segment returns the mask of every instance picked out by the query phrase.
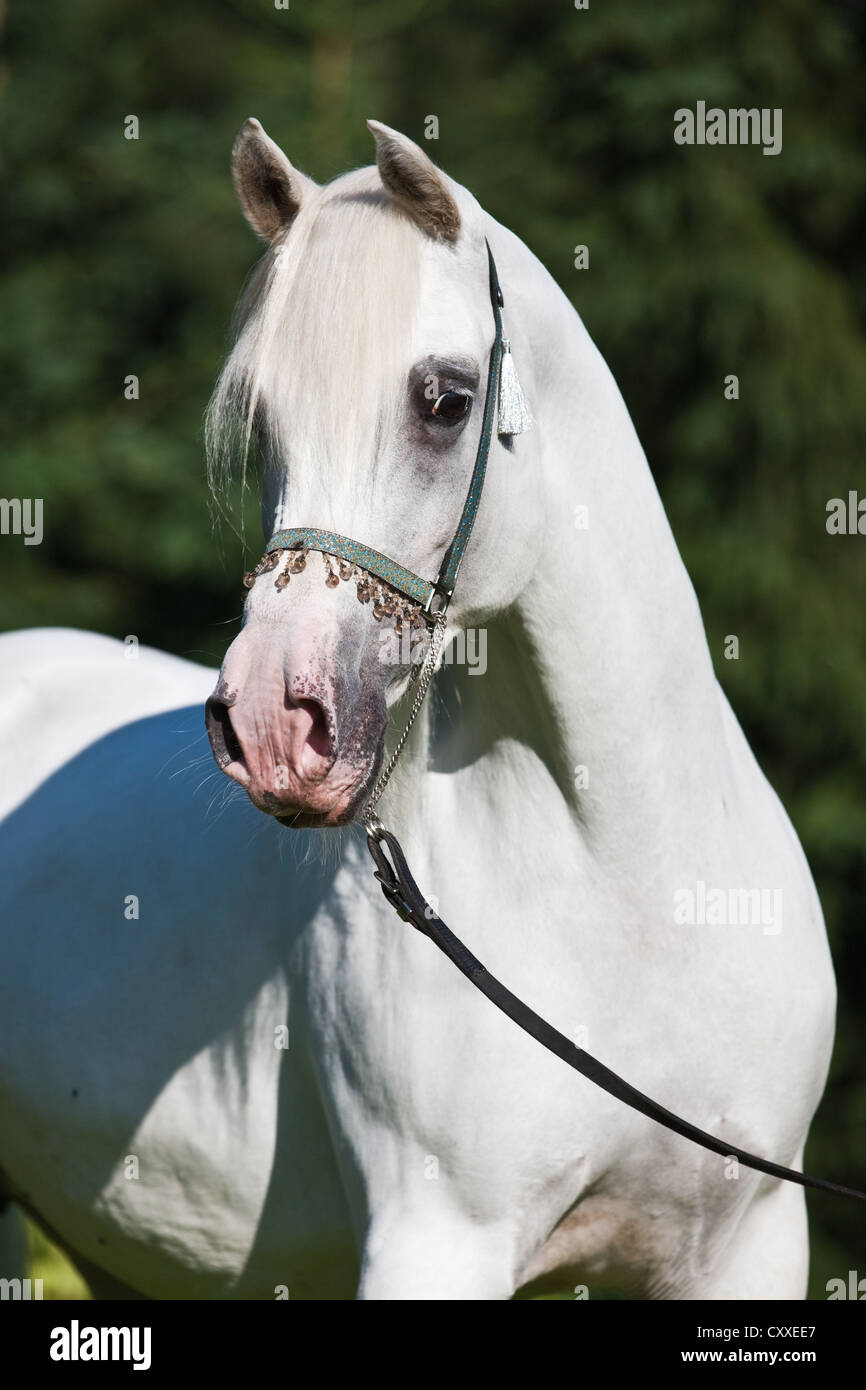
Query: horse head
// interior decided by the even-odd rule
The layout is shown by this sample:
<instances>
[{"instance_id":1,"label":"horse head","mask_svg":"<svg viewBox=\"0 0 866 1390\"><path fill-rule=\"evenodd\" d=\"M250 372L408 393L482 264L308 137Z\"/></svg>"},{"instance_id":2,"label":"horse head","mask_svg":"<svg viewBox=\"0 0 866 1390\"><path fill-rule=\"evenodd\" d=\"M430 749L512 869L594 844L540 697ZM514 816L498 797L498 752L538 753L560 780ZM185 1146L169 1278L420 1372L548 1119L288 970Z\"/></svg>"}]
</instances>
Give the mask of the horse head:
<instances>
[{"instance_id":1,"label":"horse head","mask_svg":"<svg viewBox=\"0 0 866 1390\"><path fill-rule=\"evenodd\" d=\"M208 435L213 475L218 484L234 442L245 460L253 440L261 471L263 529L268 537L286 527L313 527L362 540L418 576L436 576L461 518L481 433L494 328L486 240L529 254L410 139L372 121L378 162L320 187L297 171L256 120L249 120L234 143L233 176L244 215L268 248L239 310L239 330L209 408ZM205 717L218 766L243 787L258 807L294 827L343 825L358 815L381 766L389 708L408 692L428 628L419 606L348 559L304 548L272 553L251 573L242 629L228 651ZM538 529L538 503L528 460L494 432L484 497L448 620L449 631L503 609L518 591ZM519 333L520 314L509 316L509 332Z\"/></svg>"}]
</instances>

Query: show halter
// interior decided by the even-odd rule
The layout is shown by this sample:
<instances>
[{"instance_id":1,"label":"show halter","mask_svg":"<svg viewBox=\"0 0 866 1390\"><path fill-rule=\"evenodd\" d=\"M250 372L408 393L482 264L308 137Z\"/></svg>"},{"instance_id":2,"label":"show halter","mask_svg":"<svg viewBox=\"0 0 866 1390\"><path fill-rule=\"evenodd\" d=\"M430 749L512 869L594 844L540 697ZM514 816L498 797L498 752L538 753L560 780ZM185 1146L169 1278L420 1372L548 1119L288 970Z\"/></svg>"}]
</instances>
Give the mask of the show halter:
<instances>
[{"instance_id":1,"label":"show halter","mask_svg":"<svg viewBox=\"0 0 866 1390\"><path fill-rule=\"evenodd\" d=\"M495 265L489 245L485 243L488 257L490 294L494 317L495 333L490 355L487 386L481 431L468 492L456 532L446 551L436 580L424 579L373 548L328 530L306 527L282 529L275 533L266 547L265 557L276 556L275 565L283 553L315 550L337 558L375 577L402 598L420 607L426 621L432 628L438 615L445 612L452 596L457 576L474 523L483 487L494 423L497 415L497 399L503 348L501 309L503 302ZM515 417L522 401L522 392L506 379L505 389L509 399L500 402L500 433L519 433L517 426L506 429L505 410ZM254 579L263 569L272 567L264 561L245 579Z\"/></svg>"}]
</instances>

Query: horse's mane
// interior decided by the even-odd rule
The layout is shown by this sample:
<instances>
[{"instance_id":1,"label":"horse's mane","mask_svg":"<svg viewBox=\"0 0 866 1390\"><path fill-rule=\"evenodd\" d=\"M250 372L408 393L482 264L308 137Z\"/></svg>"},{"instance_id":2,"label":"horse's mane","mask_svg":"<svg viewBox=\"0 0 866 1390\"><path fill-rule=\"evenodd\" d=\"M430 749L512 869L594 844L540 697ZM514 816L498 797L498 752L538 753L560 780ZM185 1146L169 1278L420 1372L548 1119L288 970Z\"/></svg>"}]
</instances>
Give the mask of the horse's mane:
<instances>
[{"instance_id":1,"label":"horse's mane","mask_svg":"<svg viewBox=\"0 0 866 1390\"><path fill-rule=\"evenodd\" d=\"M238 464L245 481L250 441L254 434L264 466L287 465L294 485L319 489L306 512L302 493L292 493L303 514L319 518L332 481L345 502L355 498L347 477L368 488L376 465L376 440L392 422L402 392L418 286L420 233L384 191L375 168L363 168L309 193L290 229L269 250L253 274L236 310L234 343L215 388L205 419L209 482L215 498L229 482Z\"/></svg>"}]
</instances>

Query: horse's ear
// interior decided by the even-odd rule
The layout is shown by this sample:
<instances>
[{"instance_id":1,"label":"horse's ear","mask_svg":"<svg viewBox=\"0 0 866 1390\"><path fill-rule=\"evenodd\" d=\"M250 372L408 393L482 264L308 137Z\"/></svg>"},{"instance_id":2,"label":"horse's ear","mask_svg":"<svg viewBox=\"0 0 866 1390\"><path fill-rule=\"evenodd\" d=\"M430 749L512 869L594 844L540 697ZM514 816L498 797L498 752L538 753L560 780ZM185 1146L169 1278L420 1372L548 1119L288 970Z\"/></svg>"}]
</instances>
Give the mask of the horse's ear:
<instances>
[{"instance_id":1,"label":"horse's ear","mask_svg":"<svg viewBox=\"0 0 866 1390\"><path fill-rule=\"evenodd\" d=\"M460 212L442 174L418 145L400 133L376 121L371 120L366 123L376 140L377 164L383 185L392 198L408 213L421 229L434 238L449 241L455 241L460 231Z\"/></svg>"},{"instance_id":2,"label":"horse's ear","mask_svg":"<svg viewBox=\"0 0 866 1390\"><path fill-rule=\"evenodd\" d=\"M299 211L304 196L315 188L315 184L295 169L282 151L267 135L257 119L251 117L244 124L235 140L232 153L232 172L234 184L244 215L255 233L270 244L289 227Z\"/></svg>"}]
</instances>

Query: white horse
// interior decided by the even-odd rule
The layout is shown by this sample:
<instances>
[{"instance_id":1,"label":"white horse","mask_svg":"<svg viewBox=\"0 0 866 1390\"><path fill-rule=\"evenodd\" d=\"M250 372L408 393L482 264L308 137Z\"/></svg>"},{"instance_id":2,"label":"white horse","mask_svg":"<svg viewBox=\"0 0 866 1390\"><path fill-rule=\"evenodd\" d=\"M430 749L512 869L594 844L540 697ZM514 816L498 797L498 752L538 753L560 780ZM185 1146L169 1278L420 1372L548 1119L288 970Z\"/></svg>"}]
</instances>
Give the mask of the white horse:
<instances>
[{"instance_id":1,"label":"white horse","mask_svg":"<svg viewBox=\"0 0 866 1390\"><path fill-rule=\"evenodd\" d=\"M349 583L328 587L320 554L284 588L259 575L208 710L215 753L237 784L218 814L201 786L202 710L215 673L171 657L76 632L35 631L2 638L2 971L0 975L0 1163L3 1191L47 1226L102 1294L160 1297L506 1299L519 1290L614 1290L649 1299L802 1299L809 1245L803 1191L729 1164L614 1102L523 1035L383 902L354 817L409 708L408 667L381 661L383 629ZM233 173L246 217L269 246L212 407L212 441L254 429L264 458L263 527L315 525L360 538L423 575L436 573L461 511L476 445L492 334L485 237L497 261L510 337L535 427L509 443L494 438L480 511L449 615L448 636L485 629L488 673L444 665L381 805L421 884L472 951L540 1013L661 1103L733 1144L796 1166L826 1077L834 1030L834 983L819 903L800 845L716 681L696 601L620 393L571 305L532 254L404 136L373 122L378 163L318 188L250 120L236 142Z\"/></svg>"}]
</instances>

